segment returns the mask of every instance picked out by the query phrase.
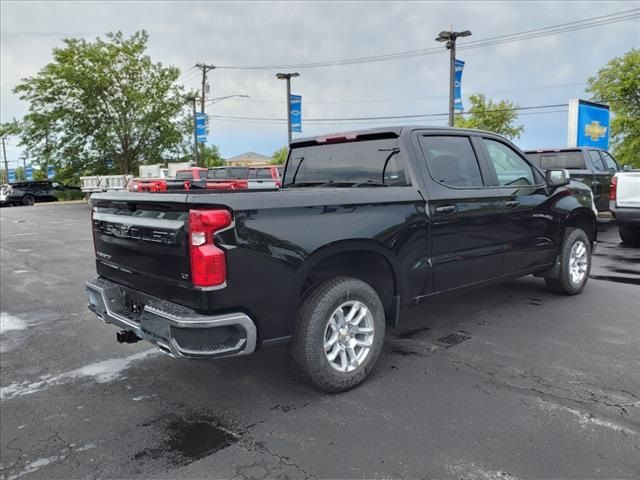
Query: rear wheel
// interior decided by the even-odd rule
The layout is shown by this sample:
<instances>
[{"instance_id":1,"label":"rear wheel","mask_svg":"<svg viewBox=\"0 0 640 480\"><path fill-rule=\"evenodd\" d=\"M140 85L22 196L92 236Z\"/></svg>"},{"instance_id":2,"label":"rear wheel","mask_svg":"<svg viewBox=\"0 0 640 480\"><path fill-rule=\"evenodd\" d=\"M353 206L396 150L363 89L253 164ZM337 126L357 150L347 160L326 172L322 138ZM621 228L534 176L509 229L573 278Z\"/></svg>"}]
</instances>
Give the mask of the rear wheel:
<instances>
[{"instance_id":1,"label":"rear wheel","mask_svg":"<svg viewBox=\"0 0 640 480\"><path fill-rule=\"evenodd\" d=\"M347 277L337 277L316 286L306 298L299 312L298 322L294 336L290 345L290 355L298 371L314 385L327 392L337 392L349 390L363 381L373 368L381 352L384 338L385 318L383 306L375 290L367 284L359 280Z\"/></svg>"},{"instance_id":2,"label":"rear wheel","mask_svg":"<svg viewBox=\"0 0 640 480\"><path fill-rule=\"evenodd\" d=\"M619 226L619 234L622 242L631 245L640 245L640 227L636 227L636 228L628 226Z\"/></svg>"},{"instance_id":3,"label":"rear wheel","mask_svg":"<svg viewBox=\"0 0 640 480\"><path fill-rule=\"evenodd\" d=\"M30 206L34 205L35 201L35 198L31 195L25 195L22 199L22 204L26 206Z\"/></svg>"},{"instance_id":4,"label":"rear wheel","mask_svg":"<svg viewBox=\"0 0 640 480\"><path fill-rule=\"evenodd\" d=\"M555 292L570 295L580 294L587 282L591 266L591 245L588 236L583 230L576 228L566 228L565 237L562 245L559 260L560 264L557 276L554 278L546 278L545 281L548 288Z\"/></svg>"}]
</instances>

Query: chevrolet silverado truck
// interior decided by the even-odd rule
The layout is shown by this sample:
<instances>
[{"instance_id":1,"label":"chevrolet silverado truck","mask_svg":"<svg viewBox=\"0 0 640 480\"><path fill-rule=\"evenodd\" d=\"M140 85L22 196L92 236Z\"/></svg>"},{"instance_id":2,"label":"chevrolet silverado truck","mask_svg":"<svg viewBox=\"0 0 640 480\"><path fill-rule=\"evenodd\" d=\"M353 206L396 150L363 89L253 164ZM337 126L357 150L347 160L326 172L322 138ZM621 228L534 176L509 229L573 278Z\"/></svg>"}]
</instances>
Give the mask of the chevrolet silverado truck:
<instances>
[{"instance_id":1,"label":"chevrolet silverado truck","mask_svg":"<svg viewBox=\"0 0 640 480\"><path fill-rule=\"evenodd\" d=\"M571 179L584 183L592 190L595 204L598 210L604 212L609 210L609 194L613 176L620 169L614 158L605 150L589 147L578 147L574 148L529 150L524 152L530 160L544 171L551 169L568 169Z\"/></svg>"},{"instance_id":2,"label":"chevrolet silverado truck","mask_svg":"<svg viewBox=\"0 0 640 480\"><path fill-rule=\"evenodd\" d=\"M610 209L617 223L621 240L625 243L634 246L640 246L640 170L636 171L629 171L619 172L614 175L610 192Z\"/></svg>"},{"instance_id":3,"label":"chevrolet silverado truck","mask_svg":"<svg viewBox=\"0 0 640 480\"><path fill-rule=\"evenodd\" d=\"M295 140L291 145L280 191L190 191L178 193L109 193L92 196L92 224L98 277L86 283L90 308L99 318L120 328L116 338L121 342L148 341L172 357L210 358L249 354L258 349L287 344L294 366L317 387L332 392L348 390L363 381L381 355L386 326L397 326L403 310L439 295L459 292L531 274L542 277L551 290L570 295L580 293L587 283L596 236L596 213L591 191L580 182L571 182L565 169L541 171L514 145L498 135L479 131L441 128L397 127Z\"/></svg>"}]
</instances>

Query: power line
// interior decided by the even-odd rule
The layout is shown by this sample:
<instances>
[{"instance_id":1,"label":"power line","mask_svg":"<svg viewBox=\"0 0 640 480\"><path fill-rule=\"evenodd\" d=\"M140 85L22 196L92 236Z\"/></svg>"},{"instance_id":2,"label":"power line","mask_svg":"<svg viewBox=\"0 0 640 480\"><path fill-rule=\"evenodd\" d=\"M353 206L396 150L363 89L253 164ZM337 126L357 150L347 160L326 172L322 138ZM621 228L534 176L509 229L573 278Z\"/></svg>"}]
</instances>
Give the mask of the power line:
<instances>
[{"instance_id":1,"label":"power line","mask_svg":"<svg viewBox=\"0 0 640 480\"><path fill-rule=\"evenodd\" d=\"M303 120L307 123L337 122L350 121L394 120L418 118L441 117L445 117L449 115L448 113L432 113L418 114L396 115L381 116L359 117L325 118L310 118ZM493 113L509 111L517 111L541 109L567 107L567 104L551 104L545 105L520 107L486 110L476 110L472 112L460 112L460 114L483 113ZM249 121L253 120L264 121L279 121L277 122L287 121L287 118L263 117L224 116L220 115L209 115L210 118L221 119L231 119Z\"/></svg>"},{"instance_id":2,"label":"power line","mask_svg":"<svg viewBox=\"0 0 640 480\"><path fill-rule=\"evenodd\" d=\"M611 14L598 16L580 20L519 32L468 42L460 46L460 49L470 49L496 45L573 31L621 22L640 18L640 7ZM351 58L339 60L294 64L284 65L280 64L274 65L226 65L216 67L223 69L247 70L294 69L361 64L370 63L443 53L445 51L440 46L431 48L421 49L364 57Z\"/></svg>"}]
</instances>

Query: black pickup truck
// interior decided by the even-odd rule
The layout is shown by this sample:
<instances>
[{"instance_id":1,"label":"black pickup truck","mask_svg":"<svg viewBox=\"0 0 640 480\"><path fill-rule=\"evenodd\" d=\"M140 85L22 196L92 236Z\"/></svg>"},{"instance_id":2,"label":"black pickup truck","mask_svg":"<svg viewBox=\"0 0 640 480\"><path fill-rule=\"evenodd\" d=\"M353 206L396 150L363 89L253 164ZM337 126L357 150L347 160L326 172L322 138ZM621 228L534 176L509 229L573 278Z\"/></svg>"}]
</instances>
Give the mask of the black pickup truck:
<instances>
[{"instance_id":1,"label":"black pickup truck","mask_svg":"<svg viewBox=\"0 0 640 480\"><path fill-rule=\"evenodd\" d=\"M258 349L287 343L295 366L317 386L328 391L342 391L357 385L369 374L382 350L386 325L397 325L403 310L439 294L458 292L530 274L542 276L552 290L566 294L578 294L587 283L596 236L596 215L591 191L581 183L570 182L566 170L547 170L546 176L511 143L497 135L478 131L440 128L397 127L297 140L291 144L281 191L196 191L156 194L123 192L92 195L92 221L98 278L87 283L90 309L105 321L120 327L119 342L146 340L173 357L208 358L249 354Z\"/></svg>"},{"instance_id":2,"label":"black pickup truck","mask_svg":"<svg viewBox=\"0 0 640 480\"><path fill-rule=\"evenodd\" d=\"M576 148L548 149L529 150L524 152L530 160L544 171L551 169L568 169L571 179L585 184L592 190L596 207L600 211L609 211L609 195L613 176L620 169L616 161L607 151L590 147L578 147Z\"/></svg>"}]
</instances>

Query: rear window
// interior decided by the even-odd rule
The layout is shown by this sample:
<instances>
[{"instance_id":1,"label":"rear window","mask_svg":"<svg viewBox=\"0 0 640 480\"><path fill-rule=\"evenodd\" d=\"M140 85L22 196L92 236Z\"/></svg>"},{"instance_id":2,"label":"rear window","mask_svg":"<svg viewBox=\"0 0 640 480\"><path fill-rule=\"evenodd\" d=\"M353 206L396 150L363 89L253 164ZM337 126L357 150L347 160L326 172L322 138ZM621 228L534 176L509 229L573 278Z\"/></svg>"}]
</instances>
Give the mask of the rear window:
<instances>
[{"instance_id":1,"label":"rear window","mask_svg":"<svg viewBox=\"0 0 640 480\"><path fill-rule=\"evenodd\" d=\"M284 182L284 186L313 183L369 183L393 186L407 185L407 181L398 156L399 151L397 138L386 138L331 144L310 145L303 147L293 148L290 153Z\"/></svg>"},{"instance_id":2,"label":"rear window","mask_svg":"<svg viewBox=\"0 0 640 480\"><path fill-rule=\"evenodd\" d=\"M249 178L249 169L245 167L230 167L226 168L216 168L208 170L207 174L207 178L212 179L228 180L229 179L245 179Z\"/></svg>"},{"instance_id":3,"label":"rear window","mask_svg":"<svg viewBox=\"0 0 640 480\"><path fill-rule=\"evenodd\" d=\"M554 152L532 153L528 153L527 156L533 163L545 170L552 169L585 169L586 167L583 155L581 151L569 151L565 152Z\"/></svg>"}]
</instances>

